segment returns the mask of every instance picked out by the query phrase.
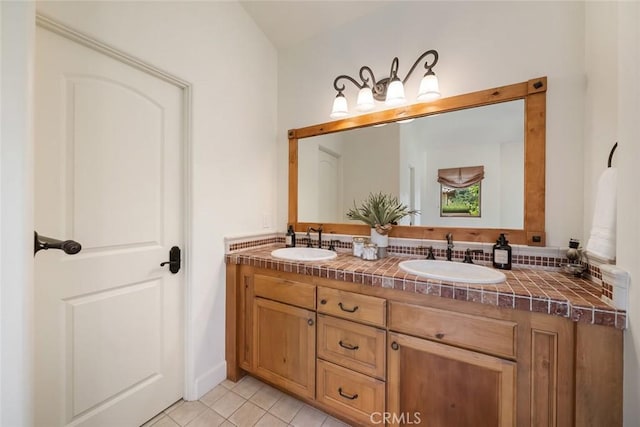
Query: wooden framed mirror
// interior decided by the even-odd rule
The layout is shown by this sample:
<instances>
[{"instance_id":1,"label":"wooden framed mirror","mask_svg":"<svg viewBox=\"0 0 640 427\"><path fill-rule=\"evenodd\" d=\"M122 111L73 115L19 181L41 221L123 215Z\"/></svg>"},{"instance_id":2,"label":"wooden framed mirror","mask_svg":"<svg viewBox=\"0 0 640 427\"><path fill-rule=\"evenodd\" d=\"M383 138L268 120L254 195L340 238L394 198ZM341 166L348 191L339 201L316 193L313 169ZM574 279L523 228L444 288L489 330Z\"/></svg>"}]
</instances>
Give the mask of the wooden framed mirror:
<instances>
[{"instance_id":1,"label":"wooden framed mirror","mask_svg":"<svg viewBox=\"0 0 640 427\"><path fill-rule=\"evenodd\" d=\"M300 157L301 152L315 137L335 134L341 136L350 131L376 127L381 125L424 117L430 120L445 113L454 113L458 116L447 115L447 121L458 124L467 112L485 110L488 105L507 109L495 109L500 119L507 116L507 111L518 111L522 119L515 124L521 134L522 144L520 157L522 164L517 175L521 175L521 187L503 190L512 194L511 203L518 208L515 220L504 220L484 226L479 222L467 219L448 218L446 223L423 218L420 225L399 225L393 227L390 237L443 240L448 232L452 232L456 240L475 242L495 242L500 233L506 233L510 243L540 246L545 245L545 147L547 78L541 77L528 81L437 100L429 103L417 104L371 113L288 131L289 146L288 221L296 231L302 232L321 223L325 233L333 233L353 235L370 235L370 228L365 224L336 217L336 220L322 221L324 214L308 213L307 197L311 193L315 198L323 192L331 194L332 188L302 190L303 198L299 194L301 181L300 175L309 169ZM500 208L489 196L483 211L505 211L510 209L509 201L503 201ZM476 149L473 140L464 151L471 152ZM341 164L341 171L356 167L352 164ZM366 162L368 153L361 153L355 157ZM422 206L429 206L440 202L432 198ZM519 162L503 161L503 164L514 164L520 168ZM330 148L322 148L323 153L333 154ZM507 177L502 176L501 181L512 181ZM340 208L345 212L352 204ZM409 205L403 196L399 198L402 202ZM453 164L454 167L470 166ZM323 205L322 195L318 204ZM345 182L354 182L351 177ZM510 103L520 109L511 108ZM373 191L384 191L381 187ZM484 120L476 118L477 123ZM485 135L480 131L476 135Z\"/></svg>"}]
</instances>

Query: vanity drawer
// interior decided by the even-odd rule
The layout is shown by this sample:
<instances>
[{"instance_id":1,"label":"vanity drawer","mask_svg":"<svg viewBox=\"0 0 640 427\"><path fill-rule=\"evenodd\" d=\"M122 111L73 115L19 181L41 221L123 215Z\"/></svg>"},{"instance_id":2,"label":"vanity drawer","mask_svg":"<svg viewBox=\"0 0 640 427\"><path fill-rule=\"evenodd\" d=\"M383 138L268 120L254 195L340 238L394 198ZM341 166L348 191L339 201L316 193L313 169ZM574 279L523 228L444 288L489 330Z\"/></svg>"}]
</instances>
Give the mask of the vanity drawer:
<instances>
[{"instance_id":1,"label":"vanity drawer","mask_svg":"<svg viewBox=\"0 0 640 427\"><path fill-rule=\"evenodd\" d=\"M395 331L430 339L512 359L516 358L517 323L496 319L401 303L391 302L389 313L389 329Z\"/></svg>"},{"instance_id":2,"label":"vanity drawer","mask_svg":"<svg viewBox=\"0 0 640 427\"><path fill-rule=\"evenodd\" d=\"M256 274L254 276L254 290L255 296L261 297L312 310L315 310L315 286L310 284L298 282L282 278Z\"/></svg>"},{"instance_id":3,"label":"vanity drawer","mask_svg":"<svg viewBox=\"0 0 640 427\"><path fill-rule=\"evenodd\" d=\"M318 401L329 406L347 417L357 421L363 425L372 425L371 417L372 413L384 413L385 407L385 383L381 381L349 370L325 361L317 360L317 390L316 397Z\"/></svg>"},{"instance_id":4,"label":"vanity drawer","mask_svg":"<svg viewBox=\"0 0 640 427\"><path fill-rule=\"evenodd\" d=\"M317 321L317 341L318 357L350 369L384 380L385 376L385 350L386 334L384 330L325 315L318 314Z\"/></svg>"},{"instance_id":5,"label":"vanity drawer","mask_svg":"<svg viewBox=\"0 0 640 427\"><path fill-rule=\"evenodd\" d=\"M383 327L386 325L386 301L385 299L338 290L330 288L318 287L318 312L337 316L343 318L373 325Z\"/></svg>"}]
</instances>

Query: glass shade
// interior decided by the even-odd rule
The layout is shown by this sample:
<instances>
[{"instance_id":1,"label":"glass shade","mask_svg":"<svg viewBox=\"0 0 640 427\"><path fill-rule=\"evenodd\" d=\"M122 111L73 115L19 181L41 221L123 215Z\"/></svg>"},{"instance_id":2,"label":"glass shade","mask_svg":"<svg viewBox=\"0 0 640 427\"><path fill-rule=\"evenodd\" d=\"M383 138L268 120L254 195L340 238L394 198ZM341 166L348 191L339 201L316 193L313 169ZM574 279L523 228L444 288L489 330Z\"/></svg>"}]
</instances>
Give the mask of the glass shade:
<instances>
[{"instance_id":1,"label":"glass shade","mask_svg":"<svg viewBox=\"0 0 640 427\"><path fill-rule=\"evenodd\" d=\"M357 104L356 109L363 112L365 111L369 111L375 108L375 105L372 90L367 85L359 91L357 99Z\"/></svg>"},{"instance_id":2,"label":"glass shade","mask_svg":"<svg viewBox=\"0 0 640 427\"><path fill-rule=\"evenodd\" d=\"M334 100L332 111L330 115L331 118L340 118L344 117L348 115L348 108L346 99L342 93L338 93Z\"/></svg>"},{"instance_id":3,"label":"glass shade","mask_svg":"<svg viewBox=\"0 0 640 427\"><path fill-rule=\"evenodd\" d=\"M426 102L434 100L440 98L441 94L440 95L438 80L435 74L426 74L421 81L417 97L417 101L422 102Z\"/></svg>"},{"instance_id":4,"label":"glass shade","mask_svg":"<svg viewBox=\"0 0 640 427\"><path fill-rule=\"evenodd\" d=\"M385 104L389 106L395 106L404 104L406 101L403 84L398 78L394 78L389 84L387 88L387 93L386 97Z\"/></svg>"}]
</instances>

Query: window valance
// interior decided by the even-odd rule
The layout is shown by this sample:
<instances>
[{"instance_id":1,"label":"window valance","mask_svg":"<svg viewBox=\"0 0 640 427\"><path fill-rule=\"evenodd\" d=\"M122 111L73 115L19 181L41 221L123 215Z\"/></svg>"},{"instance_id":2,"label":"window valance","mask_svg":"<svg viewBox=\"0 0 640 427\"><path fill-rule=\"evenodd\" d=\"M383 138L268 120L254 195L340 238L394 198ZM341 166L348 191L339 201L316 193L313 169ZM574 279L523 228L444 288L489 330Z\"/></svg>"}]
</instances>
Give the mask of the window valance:
<instances>
[{"instance_id":1,"label":"window valance","mask_svg":"<svg viewBox=\"0 0 640 427\"><path fill-rule=\"evenodd\" d=\"M441 169L438 170L438 182L446 186L453 188L464 188L479 182L484 178L484 166L473 166L471 167L465 167Z\"/></svg>"}]
</instances>

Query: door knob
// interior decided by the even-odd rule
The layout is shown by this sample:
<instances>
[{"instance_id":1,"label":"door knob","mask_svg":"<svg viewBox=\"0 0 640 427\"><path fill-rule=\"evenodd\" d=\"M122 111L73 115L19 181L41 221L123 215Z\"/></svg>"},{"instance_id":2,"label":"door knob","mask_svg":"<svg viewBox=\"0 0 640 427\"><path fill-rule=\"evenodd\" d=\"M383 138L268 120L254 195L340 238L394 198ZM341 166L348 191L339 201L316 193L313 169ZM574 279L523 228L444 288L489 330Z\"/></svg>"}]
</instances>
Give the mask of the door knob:
<instances>
[{"instance_id":1,"label":"door knob","mask_svg":"<svg viewBox=\"0 0 640 427\"><path fill-rule=\"evenodd\" d=\"M178 273L181 267L181 252L179 246L174 246L170 249L169 256L169 261L162 262L160 265L162 267L168 264L170 272L174 274Z\"/></svg>"},{"instance_id":2,"label":"door knob","mask_svg":"<svg viewBox=\"0 0 640 427\"><path fill-rule=\"evenodd\" d=\"M72 255L76 254L81 251L82 245L76 241L70 240L64 240L64 241L40 235L34 230L34 257L37 252L41 250L56 249L63 250L67 254Z\"/></svg>"}]
</instances>

